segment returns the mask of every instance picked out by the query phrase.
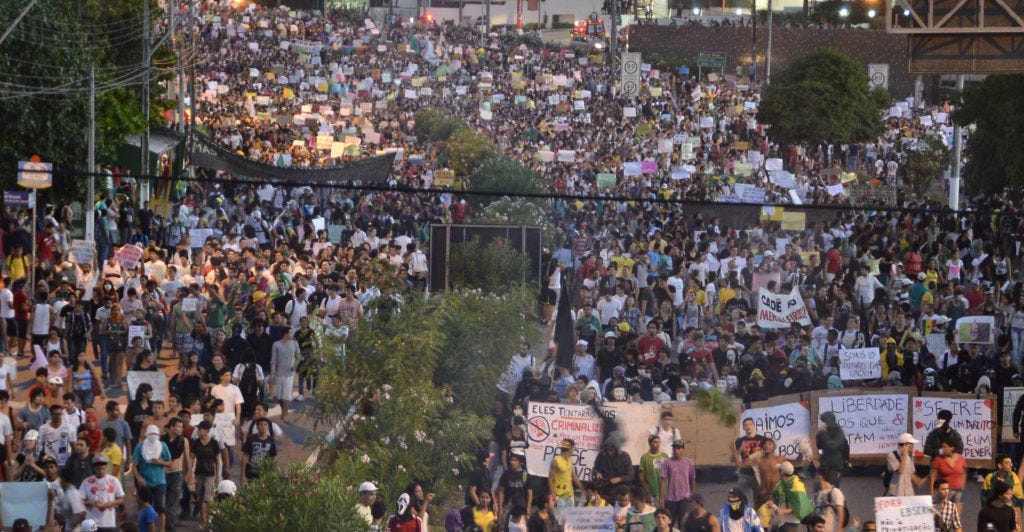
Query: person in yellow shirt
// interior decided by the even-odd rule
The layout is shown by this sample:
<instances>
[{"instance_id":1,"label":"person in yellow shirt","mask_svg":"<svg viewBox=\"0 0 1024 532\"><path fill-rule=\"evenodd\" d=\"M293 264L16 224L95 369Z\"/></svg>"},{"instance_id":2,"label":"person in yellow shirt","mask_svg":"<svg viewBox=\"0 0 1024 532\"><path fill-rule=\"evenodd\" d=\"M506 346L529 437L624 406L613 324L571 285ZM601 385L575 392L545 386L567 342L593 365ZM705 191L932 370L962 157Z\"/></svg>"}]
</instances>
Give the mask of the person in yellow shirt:
<instances>
[{"instance_id":1,"label":"person in yellow shirt","mask_svg":"<svg viewBox=\"0 0 1024 532\"><path fill-rule=\"evenodd\" d=\"M478 495L479 502L472 512L473 516L473 523L484 532L496 532L497 517L492 506L492 498L490 490L483 490Z\"/></svg>"},{"instance_id":2,"label":"person in yellow shirt","mask_svg":"<svg viewBox=\"0 0 1024 532\"><path fill-rule=\"evenodd\" d=\"M551 463L548 477L549 491L557 498L556 505L556 516L560 509L575 506L575 495L574 486L583 490L583 485L576 473L573 466L573 457L575 442L570 439L563 439L559 445L559 454L554 457Z\"/></svg>"},{"instance_id":3,"label":"person in yellow shirt","mask_svg":"<svg viewBox=\"0 0 1024 532\"><path fill-rule=\"evenodd\" d=\"M113 427L109 427L102 430L102 438L100 448L100 452L108 458L110 463L110 474L118 479L122 479L122 467L124 460L124 454L120 447L116 444L117 438L117 432Z\"/></svg>"},{"instance_id":4,"label":"person in yellow shirt","mask_svg":"<svg viewBox=\"0 0 1024 532\"><path fill-rule=\"evenodd\" d=\"M6 265L12 283L21 279L27 277L30 266L29 258L24 255L22 246L16 244L12 250L10 255L6 257Z\"/></svg>"}]
</instances>

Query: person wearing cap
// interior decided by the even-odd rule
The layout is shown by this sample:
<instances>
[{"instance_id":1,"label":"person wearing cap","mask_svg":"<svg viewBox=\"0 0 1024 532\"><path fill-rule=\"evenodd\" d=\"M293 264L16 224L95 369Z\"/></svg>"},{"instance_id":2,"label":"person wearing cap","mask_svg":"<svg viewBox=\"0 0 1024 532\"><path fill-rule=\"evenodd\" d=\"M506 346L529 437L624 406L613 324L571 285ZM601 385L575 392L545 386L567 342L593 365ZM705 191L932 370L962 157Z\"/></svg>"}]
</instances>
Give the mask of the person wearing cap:
<instances>
[{"instance_id":1,"label":"person wearing cap","mask_svg":"<svg viewBox=\"0 0 1024 532\"><path fill-rule=\"evenodd\" d=\"M359 485L359 497L356 504L356 512L365 519L368 525L372 524L373 519L371 511L378 494L378 488L373 482L365 481Z\"/></svg>"},{"instance_id":2,"label":"person wearing cap","mask_svg":"<svg viewBox=\"0 0 1024 532\"><path fill-rule=\"evenodd\" d=\"M89 519L93 519L102 530L116 530L117 508L123 504L125 494L119 480L115 477L108 474L109 459L103 454L98 454L93 457L93 475L88 477L83 481L80 491L82 495L84 505L87 510Z\"/></svg>"},{"instance_id":3,"label":"person wearing cap","mask_svg":"<svg viewBox=\"0 0 1024 532\"><path fill-rule=\"evenodd\" d=\"M573 455L575 448L575 442L570 439L564 439L559 443L558 453L552 460L549 471L548 480L548 491L557 498L555 506L557 515L558 509L574 506L575 488L582 490L583 486L573 466Z\"/></svg>"},{"instance_id":4,"label":"person wearing cap","mask_svg":"<svg viewBox=\"0 0 1024 532\"><path fill-rule=\"evenodd\" d=\"M623 363L623 358L622 351L619 345L618 336L615 331L606 331L603 337L602 345L597 350L595 358L599 382L604 383L613 377L613 371L615 367ZM625 324L628 330L628 324L620 323L615 330L621 330L621 326Z\"/></svg>"},{"instance_id":5,"label":"person wearing cap","mask_svg":"<svg viewBox=\"0 0 1024 532\"><path fill-rule=\"evenodd\" d=\"M996 483L992 488L992 493L978 514L977 523L979 532L989 531L996 532L1011 532L1017 530L1016 515L1012 506L1012 494L1011 487L1002 483Z\"/></svg>"},{"instance_id":6,"label":"person wearing cap","mask_svg":"<svg viewBox=\"0 0 1024 532\"><path fill-rule=\"evenodd\" d=\"M962 437L951 425L953 415L950 410L943 409L938 412L936 427L930 431L926 437L924 445L924 454L933 459L939 455L941 441L948 439L952 444L955 451L962 454L964 449Z\"/></svg>"},{"instance_id":7,"label":"person wearing cap","mask_svg":"<svg viewBox=\"0 0 1024 532\"><path fill-rule=\"evenodd\" d=\"M10 473L9 480L14 481L24 481L28 482L41 480L45 473L41 465L42 454L38 442L39 434L37 430L30 429L25 432L22 443L17 454L14 458Z\"/></svg>"},{"instance_id":8,"label":"person wearing cap","mask_svg":"<svg viewBox=\"0 0 1024 532\"><path fill-rule=\"evenodd\" d=\"M793 532L802 520L813 512L813 507L809 498L802 480L794 472L794 465L787 460L778 464L778 468L781 478L772 491L770 505L773 516L772 524Z\"/></svg>"},{"instance_id":9,"label":"person wearing cap","mask_svg":"<svg viewBox=\"0 0 1024 532\"><path fill-rule=\"evenodd\" d=\"M689 498L696 490L695 465L691 459L685 456L685 443L681 440L672 442L672 455L670 459L663 462L661 470L660 493L658 505L669 510L672 516L672 523L676 526L680 526L684 517L689 509Z\"/></svg>"},{"instance_id":10,"label":"person wearing cap","mask_svg":"<svg viewBox=\"0 0 1024 532\"><path fill-rule=\"evenodd\" d=\"M727 500L717 517L720 524L720 532L764 532L764 528L756 510L748 503L741 489L732 487L727 494Z\"/></svg>"},{"instance_id":11,"label":"person wearing cap","mask_svg":"<svg viewBox=\"0 0 1024 532\"><path fill-rule=\"evenodd\" d=\"M914 484L919 485L926 479L916 476L913 458L914 446L920 442L909 433L904 433L899 437L897 449L888 454L886 460L886 473L889 479L885 494L889 496L914 496Z\"/></svg>"}]
</instances>

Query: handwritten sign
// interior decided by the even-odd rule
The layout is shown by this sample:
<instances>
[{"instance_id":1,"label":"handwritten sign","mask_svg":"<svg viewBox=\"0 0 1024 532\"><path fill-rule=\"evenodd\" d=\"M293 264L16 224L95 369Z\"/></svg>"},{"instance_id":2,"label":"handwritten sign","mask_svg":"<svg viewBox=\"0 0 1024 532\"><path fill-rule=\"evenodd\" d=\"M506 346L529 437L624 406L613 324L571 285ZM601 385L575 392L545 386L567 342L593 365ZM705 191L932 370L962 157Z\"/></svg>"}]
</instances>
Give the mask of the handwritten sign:
<instances>
[{"instance_id":1,"label":"handwritten sign","mask_svg":"<svg viewBox=\"0 0 1024 532\"><path fill-rule=\"evenodd\" d=\"M212 228L196 228L189 231L190 240L192 248L202 248L208 238L213 236L214 232Z\"/></svg>"},{"instance_id":2,"label":"handwritten sign","mask_svg":"<svg viewBox=\"0 0 1024 532\"><path fill-rule=\"evenodd\" d=\"M559 512L564 521L563 528L564 532L603 532L601 531L613 532L617 529L614 520L615 507L611 506L606 506L602 507L590 507L564 508Z\"/></svg>"},{"instance_id":3,"label":"handwritten sign","mask_svg":"<svg viewBox=\"0 0 1024 532\"><path fill-rule=\"evenodd\" d=\"M796 401L772 406L761 406L747 409L743 411L740 417L744 419L751 418L755 425L755 432L771 439L776 443L778 455L792 459L796 459L800 453L799 444L800 439L806 440L811 433L811 429L809 405L805 402ZM741 422L738 435L743 435Z\"/></svg>"},{"instance_id":4,"label":"handwritten sign","mask_svg":"<svg viewBox=\"0 0 1024 532\"><path fill-rule=\"evenodd\" d=\"M95 242L91 240L73 240L71 246L73 260L79 264L88 264L92 262L95 256Z\"/></svg>"},{"instance_id":5,"label":"handwritten sign","mask_svg":"<svg viewBox=\"0 0 1024 532\"><path fill-rule=\"evenodd\" d=\"M788 294L775 294L763 288L758 289L759 298L757 322L760 327L779 328L789 328L793 322L803 325L810 325L811 321L807 312L805 303L796 287Z\"/></svg>"},{"instance_id":6,"label":"handwritten sign","mask_svg":"<svg viewBox=\"0 0 1024 532\"><path fill-rule=\"evenodd\" d=\"M878 532L934 532L935 518L932 509L933 502L931 496L910 496L906 497L875 497L875 519Z\"/></svg>"},{"instance_id":7,"label":"handwritten sign","mask_svg":"<svg viewBox=\"0 0 1024 532\"><path fill-rule=\"evenodd\" d=\"M530 444L526 451L529 474L547 478L551 462L558 451L558 445L565 438L571 439L575 442L576 450L573 455L574 470L582 481L587 481L592 478L595 459L600 451L603 434L603 421L590 406L562 405L564 404L531 402L528 406L527 415L527 431Z\"/></svg>"},{"instance_id":8,"label":"handwritten sign","mask_svg":"<svg viewBox=\"0 0 1024 532\"><path fill-rule=\"evenodd\" d=\"M818 414L831 411L835 414L839 427L843 429L849 442L851 456L859 456L884 454L896 449L900 434L907 432L907 421L909 417L909 400L907 394L863 394L865 395L818 396Z\"/></svg>"},{"instance_id":9,"label":"handwritten sign","mask_svg":"<svg viewBox=\"0 0 1024 532\"><path fill-rule=\"evenodd\" d=\"M138 246L129 244L122 247L115 253L115 259L120 263L123 268L131 269L137 267L139 261L144 251Z\"/></svg>"},{"instance_id":10,"label":"handwritten sign","mask_svg":"<svg viewBox=\"0 0 1024 532\"><path fill-rule=\"evenodd\" d=\"M183 298L181 302L181 310L184 312L196 312L198 305L197 298L191 297Z\"/></svg>"},{"instance_id":11,"label":"handwritten sign","mask_svg":"<svg viewBox=\"0 0 1024 532\"><path fill-rule=\"evenodd\" d=\"M949 410L953 415L950 425L960 433L964 444L963 457L969 461L976 460L984 464L990 464L994 456L993 451L994 446L993 431L995 423L995 400L993 396L985 396L978 398L972 396L950 395L944 396L924 396L914 398L912 411L913 433L916 439L923 442L931 430L936 428L938 412L942 410Z\"/></svg>"},{"instance_id":12,"label":"handwritten sign","mask_svg":"<svg viewBox=\"0 0 1024 532\"><path fill-rule=\"evenodd\" d=\"M141 338L145 341L145 325L130 325L128 329L128 345L131 346L134 338Z\"/></svg>"},{"instance_id":13,"label":"handwritten sign","mask_svg":"<svg viewBox=\"0 0 1024 532\"><path fill-rule=\"evenodd\" d=\"M840 370L840 378L843 380L864 380L881 378L881 367L879 350L876 346L872 348L850 349L841 350L839 354Z\"/></svg>"},{"instance_id":14,"label":"handwritten sign","mask_svg":"<svg viewBox=\"0 0 1024 532\"><path fill-rule=\"evenodd\" d=\"M144 383L149 383L153 388L153 399L158 400L167 400L167 378L165 373L161 371L127 371L127 379L129 391L129 396L134 398L136 390L139 384Z\"/></svg>"},{"instance_id":15,"label":"handwritten sign","mask_svg":"<svg viewBox=\"0 0 1024 532\"><path fill-rule=\"evenodd\" d=\"M897 189L895 185L881 185L853 184L849 187L848 196L851 203L856 206L886 206L895 207L897 200Z\"/></svg>"}]
</instances>

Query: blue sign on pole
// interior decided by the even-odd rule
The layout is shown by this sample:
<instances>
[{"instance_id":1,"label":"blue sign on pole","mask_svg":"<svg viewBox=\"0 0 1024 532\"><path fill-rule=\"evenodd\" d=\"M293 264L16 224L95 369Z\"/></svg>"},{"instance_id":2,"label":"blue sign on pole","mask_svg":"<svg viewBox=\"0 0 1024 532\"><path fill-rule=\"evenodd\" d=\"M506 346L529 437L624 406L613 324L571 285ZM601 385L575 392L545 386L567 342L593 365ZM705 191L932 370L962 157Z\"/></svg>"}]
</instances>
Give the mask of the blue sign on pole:
<instances>
[{"instance_id":1,"label":"blue sign on pole","mask_svg":"<svg viewBox=\"0 0 1024 532\"><path fill-rule=\"evenodd\" d=\"M31 192L25 191L12 191L4 190L4 205L14 207L30 207L31 199Z\"/></svg>"},{"instance_id":2,"label":"blue sign on pole","mask_svg":"<svg viewBox=\"0 0 1024 532\"><path fill-rule=\"evenodd\" d=\"M678 69L678 73L682 75L689 75L690 71L688 66L680 66Z\"/></svg>"}]
</instances>

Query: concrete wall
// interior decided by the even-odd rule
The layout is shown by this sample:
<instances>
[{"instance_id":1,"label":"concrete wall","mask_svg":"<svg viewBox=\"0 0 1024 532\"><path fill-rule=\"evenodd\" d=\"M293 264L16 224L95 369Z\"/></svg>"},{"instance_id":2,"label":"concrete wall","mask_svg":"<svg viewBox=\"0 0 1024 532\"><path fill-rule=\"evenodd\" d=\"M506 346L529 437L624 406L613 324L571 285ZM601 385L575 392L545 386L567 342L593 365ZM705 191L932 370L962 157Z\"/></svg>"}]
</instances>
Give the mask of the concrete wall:
<instances>
[{"instance_id":1,"label":"concrete wall","mask_svg":"<svg viewBox=\"0 0 1024 532\"><path fill-rule=\"evenodd\" d=\"M793 60L812 51L827 47L834 47L863 64L865 74L869 63L889 63L889 90L896 99L913 95L915 77L907 73L907 45L906 36L887 34L883 31L853 29L845 30L794 29L775 26L772 32L772 71L776 72L784 68ZM630 50L643 52L645 61L657 57L674 64L688 64L695 70L697 54L701 52L721 52L727 55L726 73L736 73L736 66L741 66L745 75L751 59L751 28L715 28L695 26L674 27L646 25L632 27L630 37ZM758 77L763 79L765 54L767 41L767 29L759 25L757 32Z\"/></svg>"}]
</instances>

